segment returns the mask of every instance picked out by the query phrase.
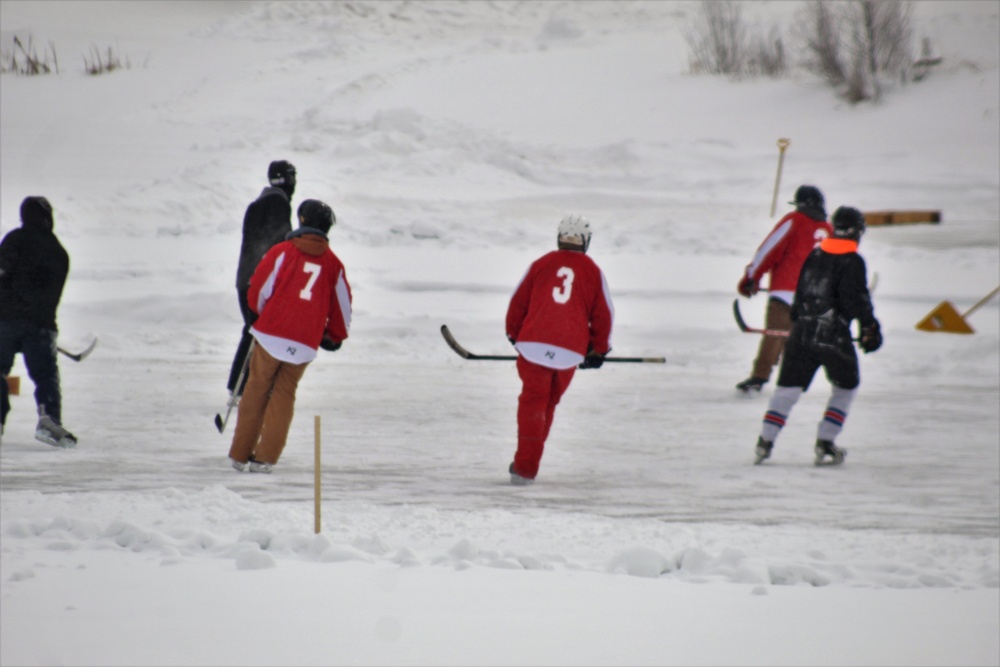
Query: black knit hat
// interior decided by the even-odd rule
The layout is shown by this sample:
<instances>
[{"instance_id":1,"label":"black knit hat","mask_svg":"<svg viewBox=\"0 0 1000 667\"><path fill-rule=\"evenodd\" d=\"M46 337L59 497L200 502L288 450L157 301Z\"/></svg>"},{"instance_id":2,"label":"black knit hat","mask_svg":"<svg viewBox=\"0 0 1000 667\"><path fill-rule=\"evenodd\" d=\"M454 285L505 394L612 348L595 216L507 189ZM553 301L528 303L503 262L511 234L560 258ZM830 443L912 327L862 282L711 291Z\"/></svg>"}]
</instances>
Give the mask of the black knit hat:
<instances>
[{"instance_id":1,"label":"black knit hat","mask_svg":"<svg viewBox=\"0 0 1000 667\"><path fill-rule=\"evenodd\" d=\"M328 205L321 201L313 199L307 199L300 204L297 214L300 220L300 226L313 228L325 233L329 232L330 228L335 224L336 220L335 216L332 210Z\"/></svg>"},{"instance_id":2,"label":"black knit hat","mask_svg":"<svg viewBox=\"0 0 1000 667\"><path fill-rule=\"evenodd\" d=\"M23 199L20 209L20 216L23 224L36 224L44 226L49 229L52 229L53 223L53 213L52 206L46 198L41 196L30 196Z\"/></svg>"},{"instance_id":3,"label":"black knit hat","mask_svg":"<svg viewBox=\"0 0 1000 667\"><path fill-rule=\"evenodd\" d=\"M268 169L268 178L271 185L279 186L284 185L295 185L296 175L296 168L290 162L283 160L271 162Z\"/></svg>"}]
</instances>

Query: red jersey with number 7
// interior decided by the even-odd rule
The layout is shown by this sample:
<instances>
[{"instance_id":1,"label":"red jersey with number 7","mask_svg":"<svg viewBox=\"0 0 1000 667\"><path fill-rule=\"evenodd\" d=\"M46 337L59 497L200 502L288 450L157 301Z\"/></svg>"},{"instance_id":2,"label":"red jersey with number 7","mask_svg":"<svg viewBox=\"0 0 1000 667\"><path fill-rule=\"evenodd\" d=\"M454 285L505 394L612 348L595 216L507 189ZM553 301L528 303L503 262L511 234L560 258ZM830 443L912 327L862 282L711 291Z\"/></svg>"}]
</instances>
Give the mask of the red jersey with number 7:
<instances>
[{"instance_id":1,"label":"red jersey with number 7","mask_svg":"<svg viewBox=\"0 0 1000 667\"><path fill-rule=\"evenodd\" d=\"M247 297L250 308L260 315L250 330L258 343L277 359L294 364L302 364L313 360L325 332L335 342L346 340L350 328L352 296L343 264L330 249L327 239L318 234L306 233L275 245L263 257L251 278Z\"/></svg>"},{"instance_id":2,"label":"red jersey with number 7","mask_svg":"<svg viewBox=\"0 0 1000 667\"><path fill-rule=\"evenodd\" d=\"M577 365L590 349L600 354L606 354L610 351L614 312L609 289L603 272L592 259L582 252L570 250L556 250L546 254L531 264L512 295L506 318L506 334L514 341L520 354L531 362L551 368L568 368Z\"/></svg>"}]
</instances>

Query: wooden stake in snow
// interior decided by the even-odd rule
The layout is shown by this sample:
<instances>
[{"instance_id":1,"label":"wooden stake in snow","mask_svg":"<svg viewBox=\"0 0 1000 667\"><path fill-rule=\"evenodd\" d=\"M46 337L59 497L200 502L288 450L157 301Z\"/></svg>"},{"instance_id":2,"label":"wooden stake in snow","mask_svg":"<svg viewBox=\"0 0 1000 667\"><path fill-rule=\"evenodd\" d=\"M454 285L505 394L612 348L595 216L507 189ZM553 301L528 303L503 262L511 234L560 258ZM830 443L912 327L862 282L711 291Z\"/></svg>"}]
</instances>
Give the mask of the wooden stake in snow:
<instances>
[{"instance_id":1,"label":"wooden stake in snow","mask_svg":"<svg viewBox=\"0 0 1000 667\"><path fill-rule=\"evenodd\" d=\"M790 145L790 140L786 138L781 138L776 141L779 149L779 158L777 170L775 186L772 201L770 216L773 217L775 213L777 199L781 178L784 154L786 149Z\"/></svg>"},{"instance_id":2,"label":"wooden stake in snow","mask_svg":"<svg viewBox=\"0 0 1000 667\"><path fill-rule=\"evenodd\" d=\"M321 531L321 462L320 429L320 415L314 416L314 533L318 535Z\"/></svg>"}]
</instances>

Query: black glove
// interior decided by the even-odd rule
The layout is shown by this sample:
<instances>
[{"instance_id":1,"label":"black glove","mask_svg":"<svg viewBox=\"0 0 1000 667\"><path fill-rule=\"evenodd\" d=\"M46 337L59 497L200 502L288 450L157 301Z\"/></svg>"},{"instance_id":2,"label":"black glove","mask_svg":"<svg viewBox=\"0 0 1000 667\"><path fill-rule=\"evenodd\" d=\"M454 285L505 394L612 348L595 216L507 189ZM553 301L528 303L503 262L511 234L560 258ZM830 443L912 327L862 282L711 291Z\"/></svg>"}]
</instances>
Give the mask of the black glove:
<instances>
[{"instance_id":1,"label":"black glove","mask_svg":"<svg viewBox=\"0 0 1000 667\"><path fill-rule=\"evenodd\" d=\"M757 282L746 276L744 276L738 284L737 290L740 295L750 298L757 293L759 289L759 286Z\"/></svg>"},{"instance_id":2,"label":"black glove","mask_svg":"<svg viewBox=\"0 0 1000 667\"><path fill-rule=\"evenodd\" d=\"M325 333L320 343L320 347L325 350L333 352L339 350L342 345L342 341L335 341L328 336Z\"/></svg>"},{"instance_id":3,"label":"black glove","mask_svg":"<svg viewBox=\"0 0 1000 667\"><path fill-rule=\"evenodd\" d=\"M512 346L516 346L516 341L512 336L508 335L507 338L510 343Z\"/></svg>"},{"instance_id":4,"label":"black glove","mask_svg":"<svg viewBox=\"0 0 1000 667\"><path fill-rule=\"evenodd\" d=\"M881 346L883 342L883 337L881 333L879 321L875 320L872 324L862 328L860 342L861 347L866 354L878 350Z\"/></svg>"},{"instance_id":5,"label":"black glove","mask_svg":"<svg viewBox=\"0 0 1000 667\"><path fill-rule=\"evenodd\" d=\"M585 369L596 369L601 367L605 360L606 355L597 353L590 351L585 357L583 361L580 365L580 368Z\"/></svg>"}]
</instances>

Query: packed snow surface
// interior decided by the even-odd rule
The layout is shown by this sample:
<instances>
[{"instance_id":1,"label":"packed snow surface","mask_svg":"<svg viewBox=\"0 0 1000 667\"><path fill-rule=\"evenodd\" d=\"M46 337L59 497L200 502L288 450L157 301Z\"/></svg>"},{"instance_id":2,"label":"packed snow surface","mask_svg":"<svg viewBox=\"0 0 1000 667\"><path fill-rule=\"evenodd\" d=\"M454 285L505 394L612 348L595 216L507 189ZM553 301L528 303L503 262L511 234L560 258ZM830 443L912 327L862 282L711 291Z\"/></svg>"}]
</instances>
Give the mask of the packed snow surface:
<instances>
[{"instance_id":1,"label":"packed snow surface","mask_svg":"<svg viewBox=\"0 0 1000 667\"><path fill-rule=\"evenodd\" d=\"M700 11L697 2L3 2L0 7L5 52L17 37L58 52L59 74L0 77L2 233L15 229L24 196L48 196L72 264L59 315L60 345L73 351L100 340L84 362L60 358L66 426L80 438L76 450L59 450L35 442L32 385L19 358L12 373L23 378L0 447L0 661L5 665L551 664L994 665L1000 662L1000 321L997 298L978 303L1000 283L1000 5L995 2L915 2L914 36L928 37L943 60L923 81L889 86L880 102L851 106L802 69L780 79L731 80L690 75L685 35ZM821 373L795 409L768 462L753 467L752 450L774 382L749 398L733 389L749 372L759 339L737 330L730 310L742 269L803 182L822 188L828 208L941 210L943 223L869 228L861 244L886 345L862 360L862 384L839 443L850 452L844 467L814 468L812 446L830 386ZM322 353L304 375L287 449L271 476L235 472L226 461L233 419L222 436L214 427L241 324L234 286L243 212L265 183L268 162L292 160L300 177L293 203L322 198L338 216L330 238L355 291L352 335L336 354ZM614 356L666 356L666 364L613 364L578 374L559 408L536 484L513 488L506 472L516 444L515 408L520 385L513 362L463 360L443 343L442 323L473 353L512 354L502 328L508 297L531 261L553 248L558 220L569 212L586 215L595 229L590 253L607 275L615 305ZM974 335L923 332L914 325L946 300L967 317ZM804 3L742 2L751 26L789 25ZM81 56L111 47L129 66L101 77L84 74ZM747 320L762 325L765 295L739 302ZM775 215L770 214L781 137L788 137ZM314 471L321 448L318 530Z\"/></svg>"}]
</instances>

